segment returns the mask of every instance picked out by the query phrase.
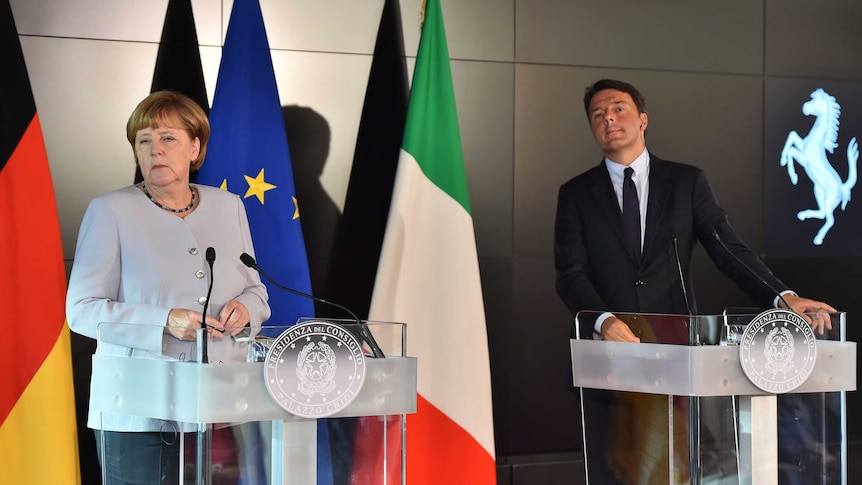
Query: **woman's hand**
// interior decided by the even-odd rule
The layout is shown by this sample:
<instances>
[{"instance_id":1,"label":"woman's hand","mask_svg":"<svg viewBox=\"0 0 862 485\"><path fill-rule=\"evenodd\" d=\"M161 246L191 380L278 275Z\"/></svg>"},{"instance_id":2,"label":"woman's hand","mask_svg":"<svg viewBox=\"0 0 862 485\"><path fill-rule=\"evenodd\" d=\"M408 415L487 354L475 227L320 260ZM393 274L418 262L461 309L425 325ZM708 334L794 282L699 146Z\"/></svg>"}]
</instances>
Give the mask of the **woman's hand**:
<instances>
[{"instance_id":1,"label":"woman's hand","mask_svg":"<svg viewBox=\"0 0 862 485\"><path fill-rule=\"evenodd\" d=\"M196 340L196 330L201 328L202 313L186 309L172 309L169 314L166 326L166 332L180 340L192 341ZM221 338L224 327L220 321L208 316L206 320L207 325L215 338Z\"/></svg>"},{"instance_id":2,"label":"woman's hand","mask_svg":"<svg viewBox=\"0 0 862 485\"><path fill-rule=\"evenodd\" d=\"M220 313L219 318L219 323L224 332L232 336L234 336L241 332L246 325L250 322L250 317L249 312L245 305L235 300L231 300L225 304Z\"/></svg>"}]
</instances>

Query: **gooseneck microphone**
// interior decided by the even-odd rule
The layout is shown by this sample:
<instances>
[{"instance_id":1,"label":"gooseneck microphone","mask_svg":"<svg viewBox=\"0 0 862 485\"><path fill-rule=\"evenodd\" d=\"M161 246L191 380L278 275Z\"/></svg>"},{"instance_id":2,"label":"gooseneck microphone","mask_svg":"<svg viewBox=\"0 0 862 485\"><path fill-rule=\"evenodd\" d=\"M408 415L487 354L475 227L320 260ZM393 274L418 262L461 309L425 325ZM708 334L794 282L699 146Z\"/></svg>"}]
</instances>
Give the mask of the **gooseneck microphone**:
<instances>
[{"instance_id":1,"label":"gooseneck microphone","mask_svg":"<svg viewBox=\"0 0 862 485\"><path fill-rule=\"evenodd\" d=\"M671 236L672 241L675 260L676 266L678 271L679 279L684 300L687 312L689 316L692 316L692 310L690 304L683 272L681 265L681 261L679 256L677 238L676 234Z\"/></svg>"},{"instance_id":2,"label":"gooseneck microphone","mask_svg":"<svg viewBox=\"0 0 862 485\"><path fill-rule=\"evenodd\" d=\"M728 248L718 234L716 229L714 227L711 234L726 252L750 274L754 276L758 281L773 292L785 306L786 310L792 310L792 308L781 293L772 285L768 282L758 273L752 269L740 258Z\"/></svg>"},{"instance_id":3,"label":"gooseneck microphone","mask_svg":"<svg viewBox=\"0 0 862 485\"><path fill-rule=\"evenodd\" d=\"M253 257L246 253L242 253L240 259L246 266L257 271L262 276L279 289L306 298L337 308L348 314L356 323L361 337L368 345L376 358L383 358L385 355L368 329L367 325L362 322L352 311L345 307L336 303L287 287L281 285L275 281L260 268Z\"/></svg>"},{"instance_id":4,"label":"gooseneck microphone","mask_svg":"<svg viewBox=\"0 0 862 485\"><path fill-rule=\"evenodd\" d=\"M210 277L208 289L202 312L201 327L203 330L207 326L206 321L207 312L213 286L214 278L213 266L216 258L215 248L211 247L207 247L205 254L205 258L210 267ZM202 359L202 363L208 363L208 337L206 332L203 332Z\"/></svg>"}]
</instances>

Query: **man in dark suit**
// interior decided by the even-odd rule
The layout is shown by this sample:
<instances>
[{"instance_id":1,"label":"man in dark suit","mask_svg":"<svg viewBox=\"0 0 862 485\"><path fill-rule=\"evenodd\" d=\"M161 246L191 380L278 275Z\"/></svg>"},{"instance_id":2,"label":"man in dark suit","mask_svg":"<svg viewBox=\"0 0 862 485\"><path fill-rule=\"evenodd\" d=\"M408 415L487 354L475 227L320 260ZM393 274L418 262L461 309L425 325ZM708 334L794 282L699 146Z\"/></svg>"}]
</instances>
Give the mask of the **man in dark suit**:
<instances>
[{"instance_id":1,"label":"man in dark suit","mask_svg":"<svg viewBox=\"0 0 862 485\"><path fill-rule=\"evenodd\" d=\"M593 135L604 156L599 165L568 181L560 187L555 226L556 291L573 315L590 310L593 316L579 319L580 337L630 342L642 341L628 325L611 312L682 314L697 314L691 271L693 247L699 241L717 266L763 309L785 304L798 313L835 312L828 304L799 297L774 275L735 233L712 191L702 170L693 166L662 160L646 150L645 133L649 122L645 99L632 84L613 80L601 80L586 89L584 104ZM642 456L630 459L610 454L619 452L619 441L608 447L604 441L610 420L619 424L623 418L612 407L607 394L586 392L582 399L594 401L595 415L585 418L586 431L597 437L588 460L591 477L599 483L645 481L643 469L651 467L666 476L657 480L667 484L667 455L647 464ZM644 408L657 404L647 399L637 399L635 409L642 414ZM812 322L821 333L829 318L816 318ZM609 454L609 459L596 461L596 454ZM624 470L627 462L639 461L631 470ZM627 440L632 441L637 434L633 429ZM646 340L655 341L652 333Z\"/></svg>"},{"instance_id":2,"label":"man in dark suit","mask_svg":"<svg viewBox=\"0 0 862 485\"><path fill-rule=\"evenodd\" d=\"M716 265L762 308L778 306L780 300L770 287L782 292L785 301L798 313L836 311L830 305L797 296L776 277L734 232L713 193L702 170L692 166L663 160L645 150L645 132L649 122L644 98L633 85L620 81L600 80L587 89L584 104L594 137L605 157L599 165L570 180L560 188L555 226L555 247L556 287L559 295L574 316L581 310L685 314L697 312L691 273L692 252L696 242L700 242ZM639 340L620 319L607 312L581 328L581 336L589 338L594 331L606 340L635 341ZM633 168L632 182L636 188L640 234L634 234L625 223L622 209L624 172L627 167ZM686 289L682 289L677 261L677 253ZM729 254L728 250L733 252L756 276Z\"/></svg>"}]
</instances>

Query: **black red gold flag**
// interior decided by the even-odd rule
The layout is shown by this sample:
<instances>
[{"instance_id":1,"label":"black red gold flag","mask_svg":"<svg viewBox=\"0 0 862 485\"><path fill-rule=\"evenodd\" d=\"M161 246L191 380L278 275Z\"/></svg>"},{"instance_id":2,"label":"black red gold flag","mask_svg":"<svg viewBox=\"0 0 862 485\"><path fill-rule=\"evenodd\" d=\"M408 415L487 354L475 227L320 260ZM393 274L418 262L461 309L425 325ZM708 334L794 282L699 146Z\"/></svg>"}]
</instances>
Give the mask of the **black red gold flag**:
<instances>
[{"instance_id":1,"label":"black red gold flag","mask_svg":"<svg viewBox=\"0 0 862 485\"><path fill-rule=\"evenodd\" d=\"M80 483L70 338L64 310L66 282L58 213L46 149L17 31L8 0L0 0L0 65L4 66L3 88L0 92L0 306L4 314L4 334L0 342L0 447L3 451L3 462L11 464L2 471L4 483Z\"/></svg>"}]
</instances>

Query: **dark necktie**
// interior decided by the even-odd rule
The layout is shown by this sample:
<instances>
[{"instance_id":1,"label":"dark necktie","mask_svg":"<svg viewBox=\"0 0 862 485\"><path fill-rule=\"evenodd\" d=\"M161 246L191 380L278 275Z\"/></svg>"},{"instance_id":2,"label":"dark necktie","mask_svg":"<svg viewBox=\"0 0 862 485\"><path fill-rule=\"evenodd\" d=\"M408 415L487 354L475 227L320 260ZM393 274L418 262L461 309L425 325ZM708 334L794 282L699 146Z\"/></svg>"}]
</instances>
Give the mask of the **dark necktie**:
<instances>
[{"instance_id":1,"label":"dark necktie","mask_svg":"<svg viewBox=\"0 0 862 485\"><path fill-rule=\"evenodd\" d=\"M637 254L641 254L641 229L639 203L636 186L632 178L634 171L630 166L624 169L623 194L623 217L630 237L630 241Z\"/></svg>"}]
</instances>

